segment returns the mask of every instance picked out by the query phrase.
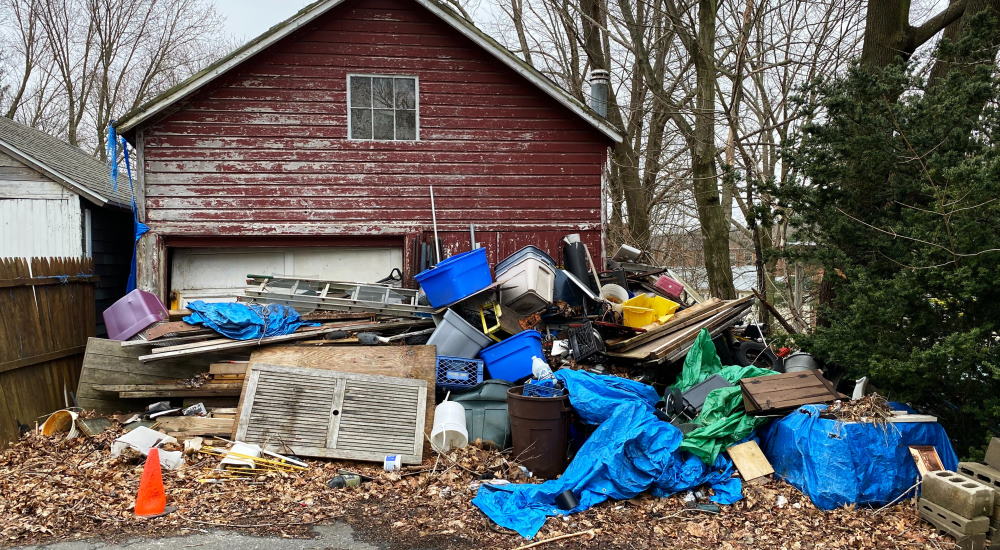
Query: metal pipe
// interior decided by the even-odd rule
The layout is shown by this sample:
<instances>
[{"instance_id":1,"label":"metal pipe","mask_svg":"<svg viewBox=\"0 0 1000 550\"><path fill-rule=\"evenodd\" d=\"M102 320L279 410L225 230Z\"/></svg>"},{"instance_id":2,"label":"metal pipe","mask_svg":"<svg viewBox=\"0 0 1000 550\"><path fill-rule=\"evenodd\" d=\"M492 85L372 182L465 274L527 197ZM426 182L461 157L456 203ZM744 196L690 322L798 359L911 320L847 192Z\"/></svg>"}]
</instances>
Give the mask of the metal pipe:
<instances>
[{"instance_id":1,"label":"metal pipe","mask_svg":"<svg viewBox=\"0 0 1000 550\"><path fill-rule=\"evenodd\" d=\"M474 249L478 247L475 236L475 224L470 223L469 227L470 237L470 249Z\"/></svg>"},{"instance_id":2,"label":"metal pipe","mask_svg":"<svg viewBox=\"0 0 1000 550\"><path fill-rule=\"evenodd\" d=\"M433 186L430 186L430 195L432 214L432 220L435 246L436 260L435 264L440 263L441 257L440 242L438 238L438 231L436 217L436 210Z\"/></svg>"}]
</instances>

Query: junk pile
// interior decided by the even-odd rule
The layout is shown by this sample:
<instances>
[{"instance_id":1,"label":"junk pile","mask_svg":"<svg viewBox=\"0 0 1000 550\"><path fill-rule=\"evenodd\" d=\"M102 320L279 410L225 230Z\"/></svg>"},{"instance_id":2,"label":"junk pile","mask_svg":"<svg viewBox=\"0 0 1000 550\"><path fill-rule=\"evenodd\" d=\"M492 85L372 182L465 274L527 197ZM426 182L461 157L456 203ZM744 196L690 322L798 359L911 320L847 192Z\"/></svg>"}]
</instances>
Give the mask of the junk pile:
<instances>
[{"instance_id":1,"label":"junk pile","mask_svg":"<svg viewBox=\"0 0 1000 550\"><path fill-rule=\"evenodd\" d=\"M926 543L947 535L975 546L997 532L1000 442L983 465L960 464L937 419L856 387L851 401L806 352L778 355L769 349L766 327L746 321L754 299L705 300L665 268L637 263L642 251L623 246L600 272L585 244L572 234L564 240L561 264L539 247L527 246L491 266L483 247L452 256L413 277L420 290L383 283L361 283L249 274L245 292L228 303L190 302L185 311L168 311L155 296L137 289L104 312L111 339L90 338L73 406L54 413L0 458L0 479L28 503L22 507L0 504L4 537L18 541L67 533L61 525L32 523L26 511L46 507L16 481L43 472L30 486L50 483L52 475L79 492L78 507L93 520L67 522L89 533L111 524L128 532L131 518L152 516L169 526L199 524L298 533L313 523L347 516L362 524L393 518L393 536L445 536L474 545L510 537L573 537L573 545L598 545L638 531L693 540L687 547L713 546L738 531L745 540L730 547L790 546L790 534L743 531L748 520L761 523L791 502L799 517L786 521L823 533L821 510L871 529L885 540ZM973 508L956 508L928 487L946 470L990 486ZM920 516L932 524L918 529L915 510L883 507L915 497L923 479ZM831 536L853 548L867 548L865 536L846 537L830 528ZM939 513L942 506L968 520L958 529ZM899 531L886 536L876 518L894 517Z\"/></svg>"}]
</instances>

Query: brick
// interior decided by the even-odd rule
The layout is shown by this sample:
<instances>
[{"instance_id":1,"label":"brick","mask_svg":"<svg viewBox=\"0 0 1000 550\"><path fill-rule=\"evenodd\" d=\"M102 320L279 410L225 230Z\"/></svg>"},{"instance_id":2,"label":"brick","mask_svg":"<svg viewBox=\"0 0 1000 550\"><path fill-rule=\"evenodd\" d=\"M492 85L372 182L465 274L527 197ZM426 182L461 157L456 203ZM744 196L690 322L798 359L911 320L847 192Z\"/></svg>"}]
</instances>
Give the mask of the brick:
<instances>
[{"instance_id":1,"label":"brick","mask_svg":"<svg viewBox=\"0 0 1000 550\"><path fill-rule=\"evenodd\" d=\"M1000 438L996 437L993 437L988 447L984 462L989 466L1000 471Z\"/></svg>"},{"instance_id":2,"label":"brick","mask_svg":"<svg viewBox=\"0 0 1000 550\"><path fill-rule=\"evenodd\" d=\"M923 479L921 493L921 497L967 519L975 518L992 514L994 505L994 491L980 483L969 479L965 476L955 472L947 471L933 471L926 474Z\"/></svg>"},{"instance_id":3,"label":"brick","mask_svg":"<svg viewBox=\"0 0 1000 550\"><path fill-rule=\"evenodd\" d=\"M985 535L989 527L989 518L982 516L970 519L965 518L921 497L918 501L918 509L920 517L929 522L939 529L943 530L957 539L972 535Z\"/></svg>"},{"instance_id":4,"label":"brick","mask_svg":"<svg viewBox=\"0 0 1000 550\"><path fill-rule=\"evenodd\" d=\"M1000 491L1000 470L983 464L968 462L959 462L958 472L977 480L986 485L990 486L996 491Z\"/></svg>"}]
</instances>

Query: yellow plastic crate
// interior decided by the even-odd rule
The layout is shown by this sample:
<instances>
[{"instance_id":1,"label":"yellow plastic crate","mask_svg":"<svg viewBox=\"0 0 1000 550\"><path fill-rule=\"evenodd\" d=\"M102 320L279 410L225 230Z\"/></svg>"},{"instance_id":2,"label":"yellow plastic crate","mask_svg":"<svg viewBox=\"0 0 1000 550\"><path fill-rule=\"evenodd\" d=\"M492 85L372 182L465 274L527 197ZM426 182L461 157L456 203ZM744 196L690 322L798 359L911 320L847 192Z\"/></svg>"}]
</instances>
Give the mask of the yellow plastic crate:
<instances>
[{"instance_id":1,"label":"yellow plastic crate","mask_svg":"<svg viewBox=\"0 0 1000 550\"><path fill-rule=\"evenodd\" d=\"M640 294L624 302L623 307L624 325L637 328L657 322L663 323L672 318L675 311L679 308L680 304L659 296L648 294Z\"/></svg>"}]
</instances>

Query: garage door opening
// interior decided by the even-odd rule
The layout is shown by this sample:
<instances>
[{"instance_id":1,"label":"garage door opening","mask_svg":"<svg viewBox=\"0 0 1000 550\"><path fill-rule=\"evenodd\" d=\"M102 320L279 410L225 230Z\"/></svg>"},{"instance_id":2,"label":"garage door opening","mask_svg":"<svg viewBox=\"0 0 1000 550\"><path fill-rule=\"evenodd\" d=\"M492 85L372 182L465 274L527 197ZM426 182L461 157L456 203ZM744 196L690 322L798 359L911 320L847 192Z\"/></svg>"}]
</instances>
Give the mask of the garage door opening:
<instances>
[{"instance_id":1,"label":"garage door opening","mask_svg":"<svg viewBox=\"0 0 1000 550\"><path fill-rule=\"evenodd\" d=\"M170 291L171 309L182 308L195 299L213 302L235 301L237 296L242 296L248 274L285 276L365 283L375 282L389 276L393 269L403 269L403 247L209 247L171 248Z\"/></svg>"}]
</instances>

